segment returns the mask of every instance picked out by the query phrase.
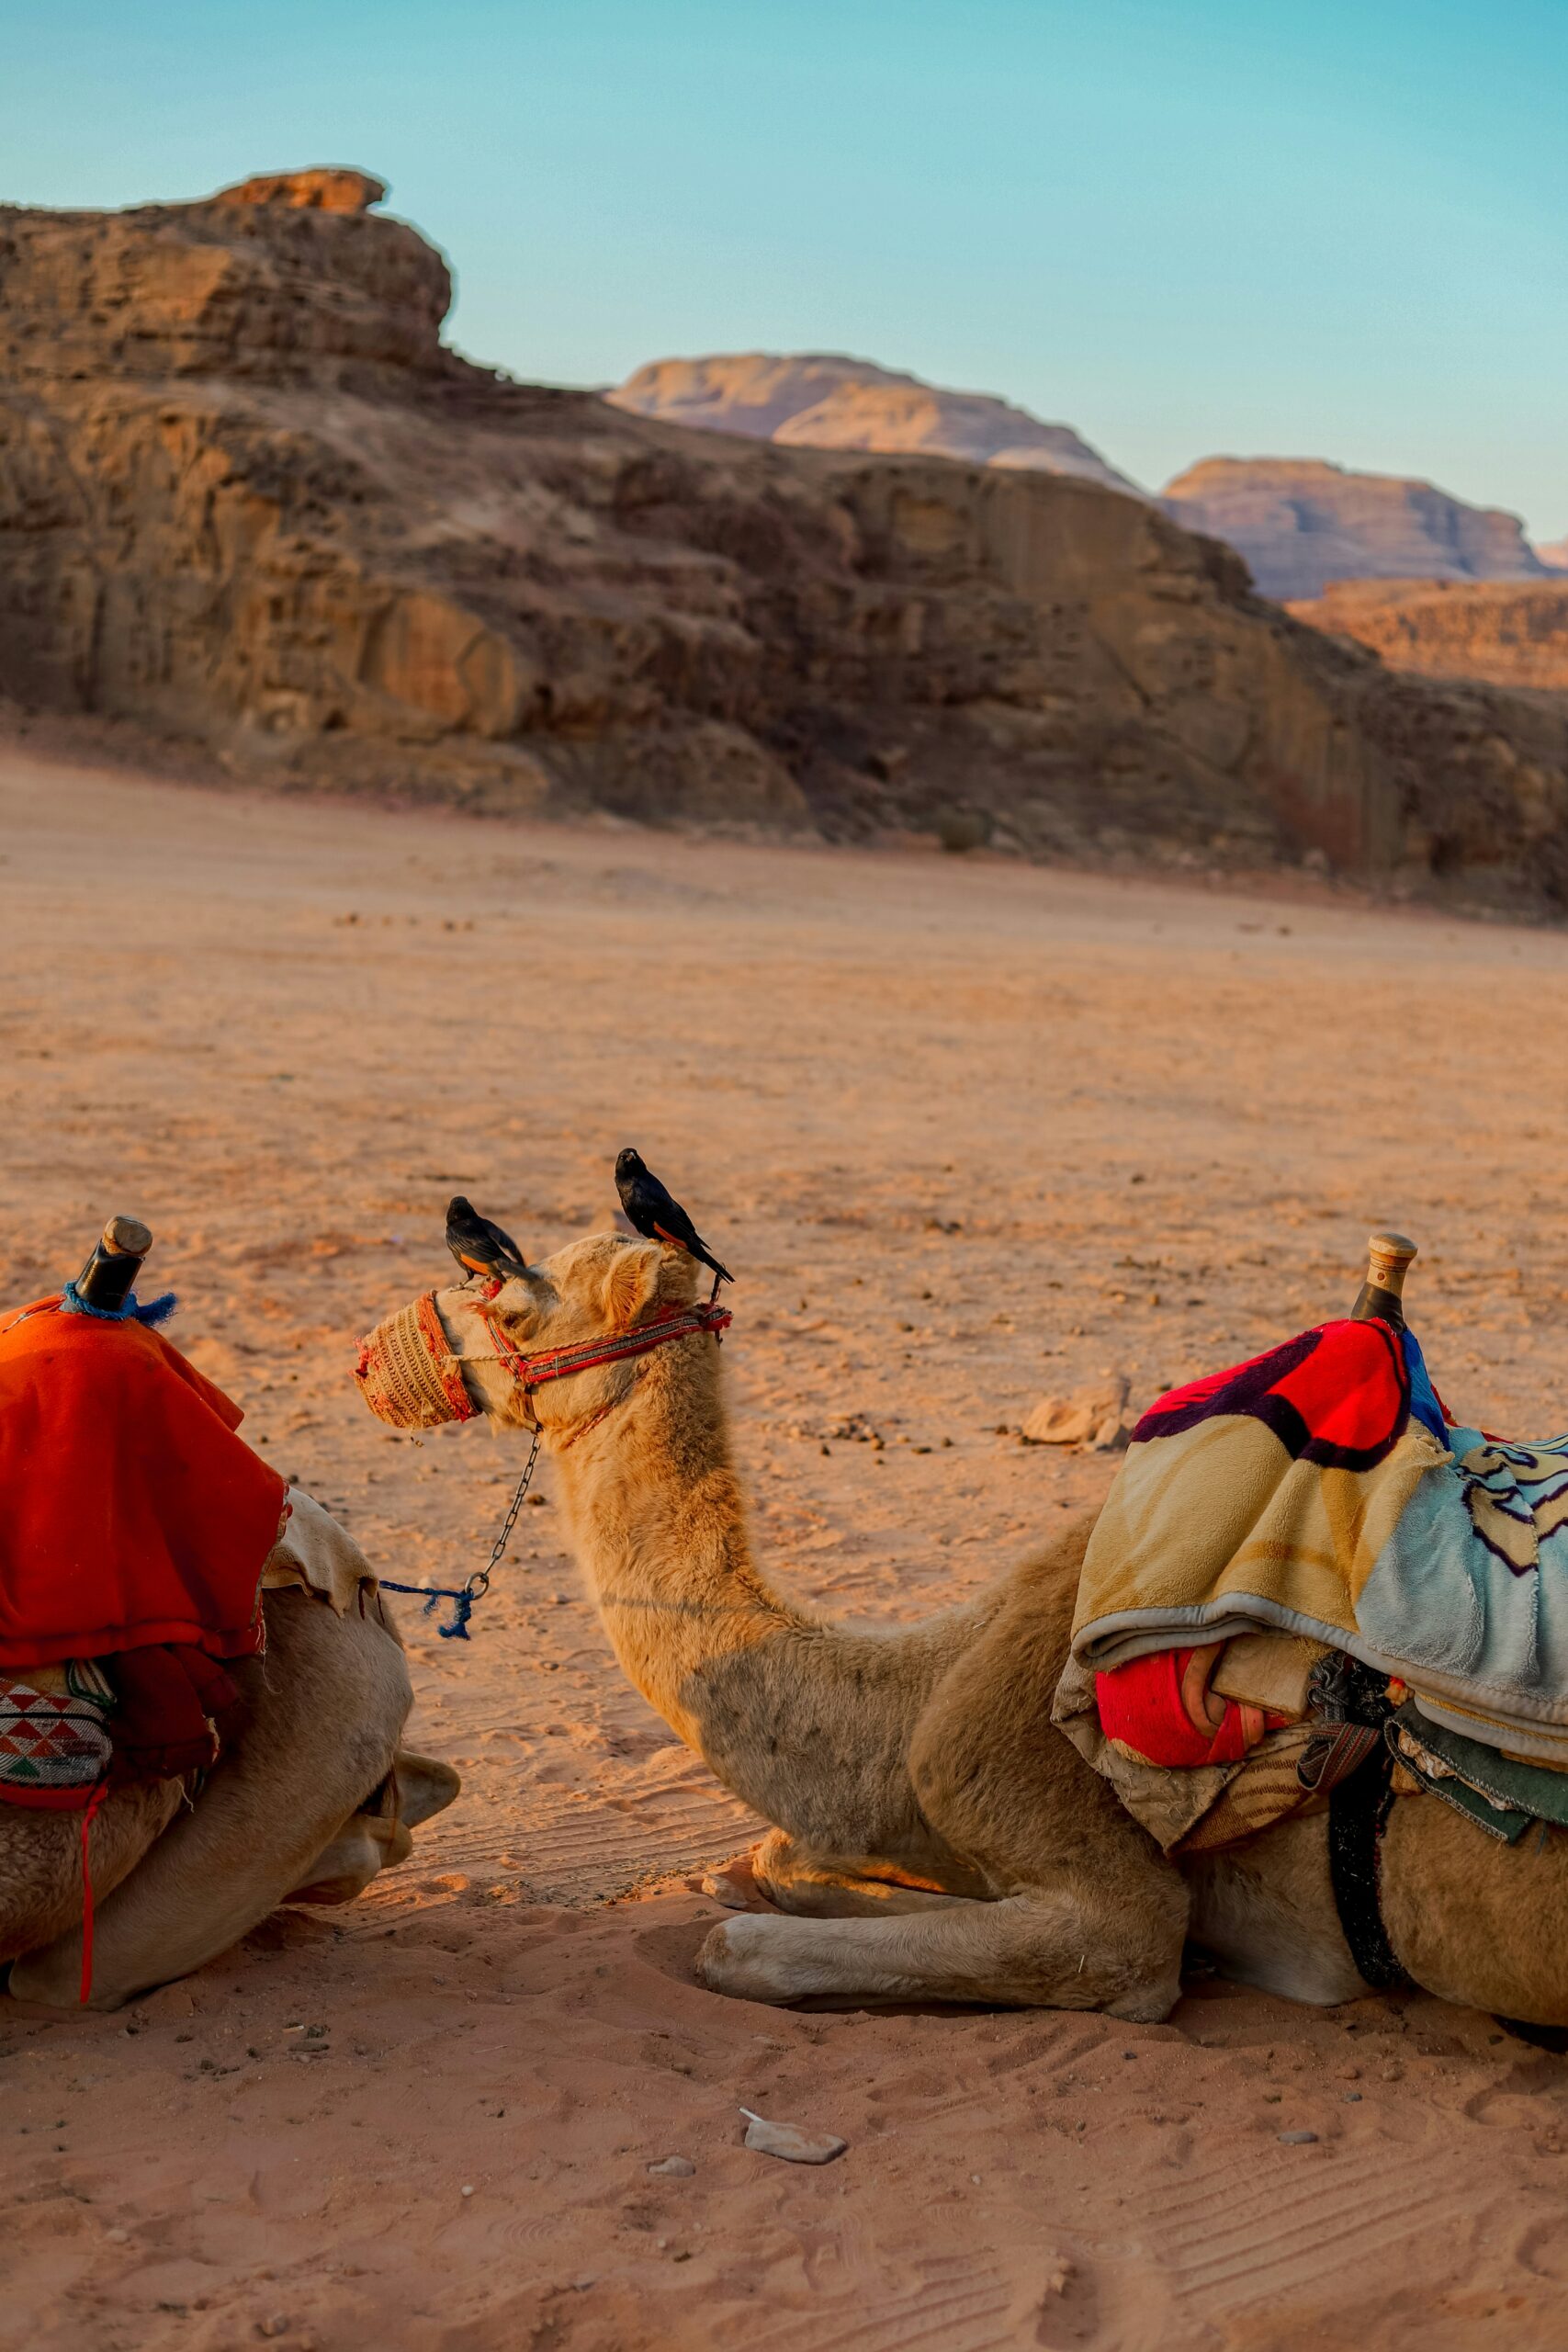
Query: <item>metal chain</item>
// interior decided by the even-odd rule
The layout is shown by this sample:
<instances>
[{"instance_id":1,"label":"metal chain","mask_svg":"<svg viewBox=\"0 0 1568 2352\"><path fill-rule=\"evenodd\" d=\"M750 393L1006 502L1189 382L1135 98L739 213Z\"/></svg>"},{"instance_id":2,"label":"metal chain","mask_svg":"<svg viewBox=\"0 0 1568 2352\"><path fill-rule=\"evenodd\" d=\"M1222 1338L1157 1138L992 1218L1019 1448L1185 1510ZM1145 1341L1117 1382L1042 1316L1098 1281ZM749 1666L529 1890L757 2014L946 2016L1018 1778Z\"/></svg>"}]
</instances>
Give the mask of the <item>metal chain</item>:
<instances>
[{"instance_id":1,"label":"metal chain","mask_svg":"<svg viewBox=\"0 0 1568 2352\"><path fill-rule=\"evenodd\" d=\"M379 1589L424 1600L423 1614L430 1615L444 1599L454 1603L452 1621L436 1628L442 1639L468 1639L468 1623L476 1602L489 1590L491 1575L508 1547L521 1507L526 1496L540 1449L542 1432L536 1424L532 1450L485 1567L474 1572L462 1588L416 1587L378 1578Z\"/></svg>"},{"instance_id":2,"label":"metal chain","mask_svg":"<svg viewBox=\"0 0 1568 2352\"><path fill-rule=\"evenodd\" d=\"M486 1566L470 1576L464 1589L473 1601L488 1593L492 1573L500 1563L509 1545L520 1510L527 1494L540 1450L542 1432L536 1425L531 1451Z\"/></svg>"}]
</instances>

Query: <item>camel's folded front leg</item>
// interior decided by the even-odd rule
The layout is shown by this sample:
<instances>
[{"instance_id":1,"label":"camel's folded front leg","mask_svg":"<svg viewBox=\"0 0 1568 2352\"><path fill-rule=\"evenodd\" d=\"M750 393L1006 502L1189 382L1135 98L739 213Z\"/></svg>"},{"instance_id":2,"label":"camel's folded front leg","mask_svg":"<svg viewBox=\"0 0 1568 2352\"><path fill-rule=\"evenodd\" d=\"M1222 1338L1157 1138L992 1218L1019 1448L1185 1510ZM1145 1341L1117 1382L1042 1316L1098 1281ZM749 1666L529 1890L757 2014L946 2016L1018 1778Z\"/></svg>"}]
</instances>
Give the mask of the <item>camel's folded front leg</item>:
<instances>
[{"instance_id":1,"label":"camel's folded front leg","mask_svg":"<svg viewBox=\"0 0 1568 2352\"><path fill-rule=\"evenodd\" d=\"M758 1894L784 1913L812 1917L879 1917L945 1908L978 1891L972 1873L964 1874L970 1883L956 1890L917 1877L876 1858L848 1855L807 1846L775 1828L754 1848L748 1859L750 1879Z\"/></svg>"},{"instance_id":2,"label":"camel's folded front leg","mask_svg":"<svg viewBox=\"0 0 1568 2352\"><path fill-rule=\"evenodd\" d=\"M1067 1891L1024 1894L992 1902L959 1902L920 1915L829 1919L747 1915L712 1928L698 1955L697 1973L710 1989L739 1998L783 2004L816 1996L853 2000L941 2000L1101 2009L1126 2018L1155 2022L1166 2017L1179 1991L1180 1935L1178 1929L1161 1965L1151 1966L1150 1937L1139 1924L1103 1912Z\"/></svg>"},{"instance_id":3,"label":"camel's folded front leg","mask_svg":"<svg viewBox=\"0 0 1568 2352\"><path fill-rule=\"evenodd\" d=\"M282 1589L266 1595L267 1655L232 1669L251 1705L245 1729L213 1771L194 1808L175 1821L96 1914L91 2007L106 2009L200 1966L233 1944L309 1876L311 1866L389 1770L412 1699L401 1648L370 1608L337 1615L324 1600ZM15 1963L9 1987L18 1997L60 2007L76 2004L81 1961L81 1932L74 1931Z\"/></svg>"}]
</instances>

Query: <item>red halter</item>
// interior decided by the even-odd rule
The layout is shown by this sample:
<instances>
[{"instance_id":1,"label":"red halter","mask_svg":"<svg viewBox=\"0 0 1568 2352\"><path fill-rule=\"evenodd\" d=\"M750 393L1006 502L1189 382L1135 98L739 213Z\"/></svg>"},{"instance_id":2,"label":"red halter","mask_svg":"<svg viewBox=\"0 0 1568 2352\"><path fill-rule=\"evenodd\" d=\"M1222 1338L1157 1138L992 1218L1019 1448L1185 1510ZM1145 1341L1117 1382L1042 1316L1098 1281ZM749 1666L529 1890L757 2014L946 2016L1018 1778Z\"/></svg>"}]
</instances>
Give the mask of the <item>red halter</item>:
<instances>
[{"instance_id":1,"label":"red halter","mask_svg":"<svg viewBox=\"0 0 1568 2352\"><path fill-rule=\"evenodd\" d=\"M484 1307L480 1316L496 1344L497 1361L505 1365L525 1395L541 1385L619 1361L638 1357L671 1340L711 1332L718 1342L733 1319L732 1312L711 1299L705 1306L675 1308L620 1335L592 1340L572 1346L531 1356L515 1346ZM489 1295L492 1300L502 1285Z\"/></svg>"}]
</instances>

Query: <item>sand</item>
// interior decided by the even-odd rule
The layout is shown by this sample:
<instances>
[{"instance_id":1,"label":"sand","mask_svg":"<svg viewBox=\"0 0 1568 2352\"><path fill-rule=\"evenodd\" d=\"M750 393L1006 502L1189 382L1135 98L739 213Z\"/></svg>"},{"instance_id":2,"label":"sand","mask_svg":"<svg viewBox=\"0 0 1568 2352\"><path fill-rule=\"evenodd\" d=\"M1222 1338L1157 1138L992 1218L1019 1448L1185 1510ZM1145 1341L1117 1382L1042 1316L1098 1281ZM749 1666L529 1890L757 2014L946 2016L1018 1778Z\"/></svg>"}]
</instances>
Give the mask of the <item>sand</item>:
<instances>
[{"instance_id":1,"label":"sand","mask_svg":"<svg viewBox=\"0 0 1568 2352\"><path fill-rule=\"evenodd\" d=\"M728 1361L763 1559L794 1592L871 1620L908 1619L974 1589L1109 1481L1109 1461L998 1436L1039 1398L1123 1373L1134 1403L1349 1304L1369 1226L1394 1221L1422 1241L1411 1306L1449 1401L1521 1435L1564 1423L1555 1339L1565 1292L1557 1023L1568 999L1568 941L1414 914L1049 874L994 862L702 843L605 826L573 832L198 790L0 754L0 1018L6 1040L0 1299L31 1296L73 1268L107 1212L146 1216L183 1309L173 1334L247 1407L252 1442L338 1511L389 1576L447 1579L480 1558L521 1456L473 1428L409 1444L370 1421L348 1378L356 1334L444 1271L442 1207L461 1188L541 1253L604 1216L615 1149L636 1140L739 1272ZM701 1991L690 1962L715 1910L700 1882L754 1826L621 1680L563 1554L548 1474L468 1647L409 1617L421 1744L461 1767L467 1789L407 1865L345 1913L282 1913L223 1962L115 2017L51 2024L0 2001L1 2336L36 2352L225 2346L568 2347L983 2352L983 2347L1549 2346L1568 2329L1568 2074L1485 2018L1413 1995L1318 2014L1201 1976L1158 2029L1054 2013L778 2013ZM850 2141L838 2163L799 2170L742 2148L742 2106Z\"/></svg>"}]
</instances>

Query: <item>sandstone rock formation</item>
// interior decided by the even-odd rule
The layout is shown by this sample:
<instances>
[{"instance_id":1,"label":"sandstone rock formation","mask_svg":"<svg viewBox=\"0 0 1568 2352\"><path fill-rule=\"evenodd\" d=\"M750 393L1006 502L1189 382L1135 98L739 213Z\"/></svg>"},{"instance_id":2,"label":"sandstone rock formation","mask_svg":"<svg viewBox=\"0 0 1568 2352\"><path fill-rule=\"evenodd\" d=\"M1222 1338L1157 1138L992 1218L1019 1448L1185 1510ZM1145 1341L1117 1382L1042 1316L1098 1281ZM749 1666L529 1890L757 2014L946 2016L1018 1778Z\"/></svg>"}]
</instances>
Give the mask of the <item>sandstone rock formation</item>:
<instances>
[{"instance_id":1,"label":"sandstone rock formation","mask_svg":"<svg viewBox=\"0 0 1568 2352\"><path fill-rule=\"evenodd\" d=\"M1214 458L1202 461L1169 482L1161 495L1168 512L1187 526L1224 539L1244 555L1260 594L1284 601L1317 595L1331 582L1347 578L1522 578L1539 576L1543 567L1527 542L1518 517L1469 505L1426 482L1347 470L1321 460Z\"/></svg>"},{"instance_id":2,"label":"sandstone rock formation","mask_svg":"<svg viewBox=\"0 0 1568 2352\"><path fill-rule=\"evenodd\" d=\"M1568 907L1568 720L1553 701L1406 678L1254 598L1238 560L1143 502L1053 472L775 446L673 428L582 394L514 385L442 346L447 270L414 231L373 212L379 187L362 175L311 173L253 181L206 202L102 214L0 211L0 695L39 710L103 714L193 740L234 771L304 785L444 797L472 808L607 808L658 821L813 829L834 839L905 830L1035 854L1265 860L1317 850L1346 868Z\"/></svg>"},{"instance_id":3,"label":"sandstone rock formation","mask_svg":"<svg viewBox=\"0 0 1568 2352\"><path fill-rule=\"evenodd\" d=\"M949 457L983 464L1073 475L1140 497L1145 494L1066 425L1046 424L997 397L944 390L913 377L840 355L776 355L754 353L649 362L606 396L615 406L668 423L774 441L784 446Z\"/></svg>"},{"instance_id":4,"label":"sandstone rock formation","mask_svg":"<svg viewBox=\"0 0 1568 2352\"><path fill-rule=\"evenodd\" d=\"M1568 691L1568 579L1561 576L1517 582L1450 581L1350 582L1337 583L1317 599L1294 602L1288 608L1304 622L1371 648L1394 668L1435 677L1483 680L1501 686Z\"/></svg>"},{"instance_id":5,"label":"sandstone rock formation","mask_svg":"<svg viewBox=\"0 0 1568 2352\"><path fill-rule=\"evenodd\" d=\"M1537 543L1535 552L1540 561L1549 572L1568 572L1568 537L1555 542Z\"/></svg>"}]
</instances>

